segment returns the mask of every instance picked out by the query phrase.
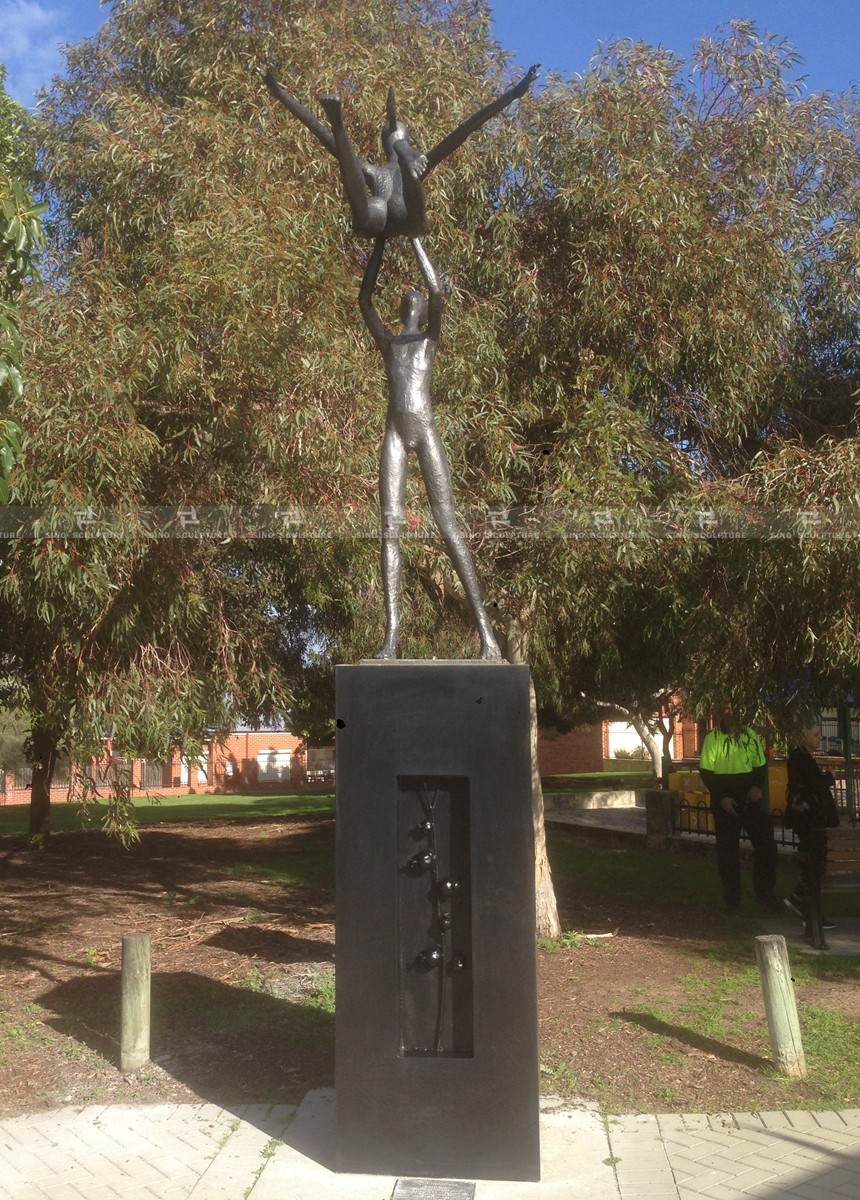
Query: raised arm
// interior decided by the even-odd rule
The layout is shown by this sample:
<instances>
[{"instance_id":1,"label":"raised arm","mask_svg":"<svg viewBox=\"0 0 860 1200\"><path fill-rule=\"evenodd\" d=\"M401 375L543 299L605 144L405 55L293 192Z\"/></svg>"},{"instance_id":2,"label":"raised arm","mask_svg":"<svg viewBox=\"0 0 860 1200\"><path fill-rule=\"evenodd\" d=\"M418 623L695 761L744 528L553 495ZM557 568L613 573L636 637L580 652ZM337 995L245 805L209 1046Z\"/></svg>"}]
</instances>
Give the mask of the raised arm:
<instances>
[{"instance_id":1,"label":"raised arm","mask_svg":"<svg viewBox=\"0 0 860 1200\"><path fill-rule=\"evenodd\" d=\"M338 157L333 134L307 109L281 87L276 78L272 67L268 66L263 75L263 79L270 93L308 128L320 142L333 156Z\"/></svg>"},{"instance_id":2,"label":"raised arm","mask_svg":"<svg viewBox=\"0 0 860 1200\"><path fill-rule=\"evenodd\" d=\"M427 163L424 173L425 177L436 166L452 154L470 135L481 127L494 116L526 93L537 76L540 63L530 67L522 80L468 118L430 150L426 155Z\"/></svg>"},{"instance_id":3,"label":"raised arm","mask_svg":"<svg viewBox=\"0 0 860 1200\"><path fill-rule=\"evenodd\" d=\"M428 293L427 336L433 341L438 343L441 333L441 327L443 304L442 295L434 267L427 254L420 239L412 238L412 246L426 285Z\"/></svg>"},{"instance_id":4,"label":"raised arm","mask_svg":"<svg viewBox=\"0 0 860 1200\"><path fill-rule=\"evenodd\" d=\"M359 304L362 315L375 343L383 356L387 354L390 336L373 303L372 298L377 282L386 240L384 236L379 236L376 240L365 270L359 294Z\"/></svg>"}]
</instances>

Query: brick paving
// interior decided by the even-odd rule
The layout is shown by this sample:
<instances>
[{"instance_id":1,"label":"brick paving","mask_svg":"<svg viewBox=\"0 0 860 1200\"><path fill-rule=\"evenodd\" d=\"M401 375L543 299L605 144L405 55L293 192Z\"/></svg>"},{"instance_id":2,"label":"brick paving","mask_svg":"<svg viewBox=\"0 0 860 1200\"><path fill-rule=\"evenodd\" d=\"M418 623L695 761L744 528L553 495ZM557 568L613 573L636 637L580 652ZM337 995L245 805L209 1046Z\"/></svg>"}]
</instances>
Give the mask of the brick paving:
<instances>
[{"instance_id":1,"label":"brick paving","mask_svg":"<svg viewBox=\"0 0 860 1200\"><path fill-rule=\"evenodd\" d=\"M397 1178L335 1174L332 1169L335 1100L331 1091L311 1092L299 1108L244 1105L226 1109L214 1104L67 1108L0 1120L0 1200L244 1200L391 1200ZM476 1182L475 1200L831 1200L860 1200L860 1109L822 1112L790 1111L737 1114L676 1114L603 1116L591 1105L572 1105L546 1097L541 1113L542 1175L541 1183Z\"/></svg>"}]
</instances>

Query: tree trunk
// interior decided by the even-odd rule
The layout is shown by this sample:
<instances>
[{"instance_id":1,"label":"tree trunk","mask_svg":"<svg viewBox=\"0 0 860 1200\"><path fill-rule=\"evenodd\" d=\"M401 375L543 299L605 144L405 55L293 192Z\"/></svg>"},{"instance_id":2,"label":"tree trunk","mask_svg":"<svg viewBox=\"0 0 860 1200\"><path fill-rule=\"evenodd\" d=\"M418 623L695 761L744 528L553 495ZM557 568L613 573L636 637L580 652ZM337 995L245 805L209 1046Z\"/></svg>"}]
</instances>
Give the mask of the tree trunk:
<instances>
[{"instance_id":1,"label":"tree trunk","mask_svg":"<svg viewBox=\"0 0 860 1200\"><path fill-rule=\"evenodd\" d=\"M547 856L544 811L544 800L538 762L537 746L538 734L536 696L533 683L530 677L529 688L531 767L532 783L532 807L535 843L535 881L536 933L538 938L557 939L562 935L550 867Z\"/></svg>"},{"instance_id":2,"label":"tree trunk","mask_svg":"<svg viewBox=\"0 0 860 1200\"><path fill-rule=\"evenodd\" d=\"M535 884L536 934L538 938L557 939L562 936L550 866L547 858L544 813L544 800L537 755L538 732L536 695L533 683L530 676L529 683L530 751L531 757L532 808L535 844ZM507 635L507 657L512 664L525 664L522 636L517 623L512 621L509 625Z\"/></svg>"},{"instance_id":3,"label":"tree trunk","mask_svg":"<svg viewBox=\"0 0 860 1200\"><path fill-rule=\"evenodd\" d=\"M50 834L51 785L55 769L57 757L56 739L51 732L44 728L36 726L32 733L32 757L33 761L31 795L29 814L29 835L31 843L37 842L44 846Z\"/></svg>"},{"instance_id":4,"label":"tree trunk","mask_svg":"<svg viewBox=\"0 0 860 1200\"><path fill-rule=\"evenodd\" d=\"M657 739L640 716L631 714L630 722L637 734L645 745L650 755L656 780L660 781L662 777L662 751Z\"/></svg>"}]
</instances>

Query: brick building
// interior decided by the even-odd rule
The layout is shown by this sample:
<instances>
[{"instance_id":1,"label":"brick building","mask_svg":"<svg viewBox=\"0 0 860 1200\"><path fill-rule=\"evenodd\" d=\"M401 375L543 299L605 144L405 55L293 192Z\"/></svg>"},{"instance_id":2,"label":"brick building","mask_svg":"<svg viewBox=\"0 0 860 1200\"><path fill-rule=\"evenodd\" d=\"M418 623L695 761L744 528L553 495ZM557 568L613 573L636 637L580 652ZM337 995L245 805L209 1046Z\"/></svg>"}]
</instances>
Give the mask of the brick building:
<instances>
[{"instance_id":1,"label":"brick building","mask_svg":"<svg viewBox=\"0 0 860 1200\"><path fill-rule=\"evenodd\" d=\"M539 769L542 776L581 773L591 773L620 769L630 758L616 758L617 751L634 751L641 743L635 731L625 722L605 722L579 726L566 733L558 733L550 729L539 731L538 748ZM686 718L675 721L672 742L672 759L678 762L698 758L699 748L706 729L706 723ZM646 766L649 760L643 757L641 765Z\"/></svg>"},{"instance_id":2,"label":"brick building","mask_svg":"<svg viewBox=\"0 0 860 1200\"><path fill-rule=\"evenodd\" d=\"M126 759L108 749L104 760L91 766L90 773L98 788L106 788L117 775L129 779L134 794L207 794L240 790L273 790L334 781L334 746L308 747L304 739L283 729L236 729L221 740L206 744L199 760L189 760L175 753L170 761L160 762ZM28 769L7 774L4 788L0 789L0 803L16 804L28 802L32 772ZM69 773L61 767L55 777L51 798L63 800L68 792Z\"/></svg>"},{"instance_id":3,"label":"brick building","mask_svg":"<svg viewBox=\"0 0 860 1200\"><path fill-rule=\"evenodd\" d=\"M169 762L131 761L109 751L104 761L90 769L97 786L107 788L115 772L129 777L134 794L208 794L244 790L273 790L334 782L334 745L308 746L304 739L283 729L240 729L230 732L222 741L207 744L199 761L188 761L176 753ZM538 733L538 762L541 776L580 773L593 773L620 768L622 761L613 757L616 750L639 741L624 723L605 722L579 726L563 734L547 728ZM677 761L696 759L705 724L685 719L677 723L673 743L673 758ZM5 788L0 783L0 804L28 803L31 772L27 770L6 775ZM66 798L69 774L59 769L51 795L57 800Z\"/></svg>"}]
</instances>

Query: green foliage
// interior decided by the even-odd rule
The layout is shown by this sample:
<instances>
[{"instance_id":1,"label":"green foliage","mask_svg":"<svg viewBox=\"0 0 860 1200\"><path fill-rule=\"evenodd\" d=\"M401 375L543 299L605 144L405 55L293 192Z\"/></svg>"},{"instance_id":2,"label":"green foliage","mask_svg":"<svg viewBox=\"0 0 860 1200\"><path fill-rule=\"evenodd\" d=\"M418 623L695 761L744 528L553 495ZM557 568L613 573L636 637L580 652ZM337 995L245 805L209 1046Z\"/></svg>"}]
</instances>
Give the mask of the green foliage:
<instances>
[{"instance_id":1,"label":"green foliage","mask_svg":"<svg viewBox=\"0 0 860 1200\"><path fill-rule=\"evenodd\" d=\"M335 976L333 972L312 975L312 983L309 993L309 1003L325 1013L334 1014L336 1003L336 989Z\"/></svg>"},{"instance_id":2,"label":"green foliage","mask_svg":"<svg viewBox=\"0 0 860 1200\"><path fill-rule=\"evenodd\" d=\"M28 1053L50 1041L50 1036L39 1018L40 1009L35 1005L26 1006L24 1019L16 1022L8 1015L9 1009L8 1004L0 1004L0 1067L5 1067L16 1055Z\"/></svg>"},{"instance_id":3,"label":"green foliage","mask_svg":"<svg viewBox=\"0 0 860 1200\"><path fill-rule=\"evenodd\" d=\"M854 1068L860 1055L860 1020L830 1010L814 1006L804 1006L799 1015L805 1054L814 1078L821 1081L822 1089L835 1108L854 1102L857 1092L857 1082Z\"/></svg>"},{"instance_id":4,"label":"green foliage","mask_svg":"<svg viewBox=\"0 0 860 1200\"><path fill-rule=\"evenodd\" d=\"M34 203L24 184L33 170L33 151L26 132L32 121L24 109L7 95L4 86L7 71L0 63L0 505L9 499L9 475L21 454L21 427L8 414L9 406L20 400L23 388L22 340L19 322L18 302L26 283L40 279L34 257L42 242L41 217L47 205Z\"/></svg>"},{"instance_id":5,"label":"green foliage","mask_svg":"<svg viewBox=\"0 0 860 1200\"><path fill-rule=\"evenodd\" d=\"M573 930L567 930L562 932L561 936L557 939L539 938L537 942L538 947L552 953L556 952L561 949L579 949L585 939L585 935Z\"/></svg>"},{"instance_id":6,"label":"green foliage","mask_svg":"<svg viewBox=\"0 0 860 1200\"><path fill-rule=\"evenodd\" d=\"M26 722L20 713L0 707L0 770L7 772L13 772L22 768L27 763L25 747L28 729Z\"/></svg>"},{"instance_id":7,"label":"green foliage","mask_svg":"<svg viewBox=\"0 0 860 1200\"><path fill-rule=\"evenodd\" d=\"M303 681L304 666L366 621L376 554L369 540L181 540L152 532L145 515L154 505L217 506L247 525L261 505L333 513L338 533L349 526L340 513L373 514L376 444L384 410L381 371L372 379L356 346L356 270L365 247L344 247L345 223L335 164L272 104L259 73L270 60L303 98L339 86L350 95L350 119L359 140L377 139L390 78L421 142L430 142L492 93L485 14L474 3L285 5L276 0L180 2L136 0L117 7L94 40L69 50L67 74L42 105L37 171L51 198L52 288L27 314L32 383L19 406L27 471L16 474L14 500L42 511L30 537L11 546L0 578L4 649L16 665L20 700L51 744L82 761L109 736L123 752L161 758L177 743L192 752L205 730L294 709L309 728L320 722ZM457 214L483 203L482 172L477 165L439 180L435 208L456 238ZM91 524L107 514L110 537L78 537L75 513Z\"/></svg>"},{"instance_id":8,"label":"green foliage","mask_svg":"<svg viewBox=\"0 0 860 1200\"><path fill-rule=\"evenodd\" d=\"M328 725L330 664L372 654L380 636L376 538L377 462L385 415L385 377L358 315L356 292L369 245L352 239L335 162L266 92L259 74L268 62L301 101L339 89L358 151L375 160L389 83L418 146L427 148L502 87L506 59L489 37L489 7L480 0L131 0L115 7L96 38L68 50L68 70L41 105L37 176L50 198L51 289L20 309L29 345L29 386L15 404L26 468L13 474L14 500L43 510L32 537L15 543L0 565L1 649L16 666L20 702L55 746L80 759L110 735L122 750L159 758L177 743L192 751L206 728L288 711L308 730ZM803 96L787 85L794 49L738 21L697 46L690 66L663 50L626 42L603 48L582 79L555 79L494 121L428 179L429 251L445 280L444 344L434 379L439 421L462 506L474 514L505 506L535 537L473 540L491 611L502 628L520 628L544 711L568 722L599 699L645 715L679 689L701 711L726 687L750 717L765 708L783 723L800 704L860 680L856 555L846 539L702 539L697 521L703 509L771 515L821 505L854 513L860 488L856 445L859 114L855 96ZM474 637L413 475L406 501L419 526L406 546L404 655L474 653ZM324 523L326 536L192 540L155 536L145 513L160 504L228 509L250 527L262 505ZM399 293L415 279L408 248L390 248L378 300L392 324ZM110 514L111 538L69 537L68 519ZM609 536L571 537L572 514L610 513ZM646 535L618 531L630 517L645 520Z\"/></svg>"},{"instance_id":9,"label":"green foliage","mask_svg":"<svg viewBox=\"0 0 860 1200\"><path fill-rule=\"evenodd\" d=\"M517 174L506 200L516 213L518 277L505 282L509 382L523 426L515 438L518 463L504 473L514 501L528 510L610 510L616 535L584 541L567 538L506 551L507 602L531 632L531 658L544 711L564 717L583 710L583 693L650 716L668 693L683 692L690 707L704 713L722 690L751 716L784 725L813 691L819 703L858 681L856 555L852 541L796 537L802 509L839 510L855 528L859 479L856 458L858 194L860 112L855 94L801 96L785 80L797 54L786 42L759 38L749 22L735 22L697 46L690 71L669 52L629 42L605 47L583 79L556 82L523 106ZM711 510L757 521L752 537L705 540L696 521ZM484 275L511 272L508 257L484 259Z\"/></svg>"},{"instance_id":10,"label":"green foliage","mask_svg":"<svg viewBox=\"0 0 860 1200\"><path fill-rule=\"evenodd\" d=\"M3 63L0 63L0 174L26 181L30 179L34 166L33 118L21 104L8 95L5 89L7 70Z\"/></svg>"}]
</instances>

